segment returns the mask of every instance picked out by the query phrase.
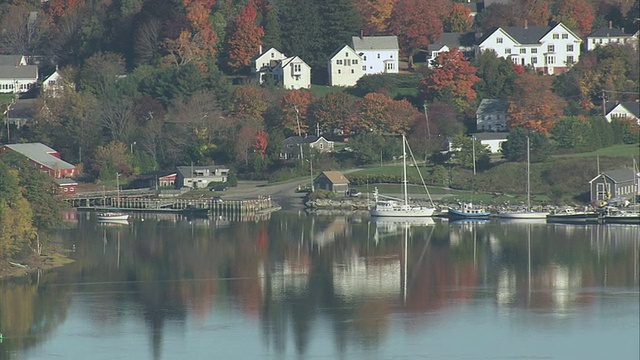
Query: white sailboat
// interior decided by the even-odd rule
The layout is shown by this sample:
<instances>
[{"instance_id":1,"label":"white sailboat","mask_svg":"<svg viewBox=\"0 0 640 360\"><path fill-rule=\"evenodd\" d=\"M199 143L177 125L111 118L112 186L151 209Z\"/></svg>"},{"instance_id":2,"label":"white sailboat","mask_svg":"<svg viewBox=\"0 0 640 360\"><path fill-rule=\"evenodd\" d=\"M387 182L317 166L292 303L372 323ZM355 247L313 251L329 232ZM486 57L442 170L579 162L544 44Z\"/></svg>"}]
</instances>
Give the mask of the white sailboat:
<instances>
[{"instance_id":1,"label":"white sailboat","mask_svg":"<svg viewBox=\"0 0 640 360\"><path fill-rule=\"evenodd\" d=\"M499 212L497 216L504 219L545 219L550 212L538 211L533 211L531 207L530 184L530 146L529 137L527 137L527 205L526 209L519 211L513 211Z\"/></svg>"},{"instance_id":2,"label":"white sailboat","mask_svg":"<svg viewBox=\"0 0 640 360\"><path fill-rule=\"evenodd\" d=\"M403 159L403 190L404 198L400 199L382 195L378 193L378 189L374 188L374 196L375 204L370 212L371 216L380 217L403 217L407 218L416 217L431 217L436 210L427 188L425 187L427 194L431 203L431 207L423 206L410 203L408 195L407 184L407 169L406 164L408 143L404 134L402 135ZM416 167L424 185L424 180L417 166ZM411 152L412 159L414 159Z\"/></svg>"}]
</instances>

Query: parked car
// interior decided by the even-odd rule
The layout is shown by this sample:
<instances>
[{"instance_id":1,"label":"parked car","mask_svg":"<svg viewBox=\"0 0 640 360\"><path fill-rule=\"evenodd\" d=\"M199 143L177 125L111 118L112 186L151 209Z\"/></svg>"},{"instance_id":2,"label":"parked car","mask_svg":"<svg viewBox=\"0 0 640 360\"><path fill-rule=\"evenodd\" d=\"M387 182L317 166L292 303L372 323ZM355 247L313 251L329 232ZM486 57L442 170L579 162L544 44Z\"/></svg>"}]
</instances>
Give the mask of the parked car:
<instances>
[{"instance_id":1,"label":"parked car","mask_svg":"<svg viewBox=\"0 0 640 360\"><path fill-rule=\"evenodd\" d=\"M352 197L357 197L361 195L361 192L354 188L352 188L348 190L348 195Z\"/></svg>"},{"instance_id":2,"label":"parked car","mask_svg":"<svg viewBox=\"0 0 640 360\"><path fill-rule=\"evenodd\" d=\"M225 191L229 188L227 186L223 185L217 185L213 187L212 186L211 191Z\"/></svg>"}]
</instances>

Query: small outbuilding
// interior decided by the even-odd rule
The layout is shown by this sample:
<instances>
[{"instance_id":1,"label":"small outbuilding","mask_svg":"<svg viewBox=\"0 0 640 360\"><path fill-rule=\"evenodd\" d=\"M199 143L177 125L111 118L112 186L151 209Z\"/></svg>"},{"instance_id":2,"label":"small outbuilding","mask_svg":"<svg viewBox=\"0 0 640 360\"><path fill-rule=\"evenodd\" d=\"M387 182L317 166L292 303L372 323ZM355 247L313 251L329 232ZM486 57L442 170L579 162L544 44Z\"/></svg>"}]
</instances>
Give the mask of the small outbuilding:
<instances>
[{"instance_id":1,"label":"small outbuilding","mask_svg":"<svg viewBox=\"0 0 640 360\"><path fill-rule=\"evenodd\" d=\"M589 182L590 186L590 199L592 203L602 203L614 198L617 199L632 199L634 195L638 195L638 185L636 182L636 177L637 175L633 169L629 168L622 168L603 172L594 178Z\"/></svg>"},{"instance_id":2,"label":"small outbuilding","mask_svg":"<svg viewBox=\"0 0 640 360\"><path fill-rule=\"evenodd\" d=\"M66 196L72 196L76 194L77 190L78 183L74 180L67 178L61 178L59 179L54 179L53 182L55 185L55 190L56 194Z\"/></svg>"},{"instance_id":3,"label":"small outbuilding","mask_svg":"<svg viewBox=\"0 0 640 360\"><path fill-rule=\"evenodd\" d=\"M349 180L339 171L324 171L314 179L313 184L315 190L326 190L331 191L338 194L346 195L348 191L349 187Z\"/></svg>"}]
</instances>

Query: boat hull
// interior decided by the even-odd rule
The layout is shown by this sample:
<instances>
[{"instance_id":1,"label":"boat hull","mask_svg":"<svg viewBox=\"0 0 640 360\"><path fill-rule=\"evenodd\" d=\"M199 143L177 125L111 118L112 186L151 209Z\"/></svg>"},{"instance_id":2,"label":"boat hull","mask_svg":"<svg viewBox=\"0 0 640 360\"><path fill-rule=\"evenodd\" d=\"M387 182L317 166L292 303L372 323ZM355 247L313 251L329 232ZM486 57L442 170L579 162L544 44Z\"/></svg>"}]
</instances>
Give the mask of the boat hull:
<instances>
[{"instance_id":1,"label":"boat hull","mask_svg":"<svg viewBox=\"0 0 640 360\"><path fill-rule=\"evenodd\" d=\"M546 219L549 214L548 212L528 212L524 211L522 212L508 212L498 213L496 217L503 219Z\"/></svg>"},{"instance_id":2,"label":"boat hull","mask_svg":"<svg viewBox=\"0 0 640 360\"><path fill-rule=\"evenodd\" d=\"M602 220L606 223L627 224L631 224L640 225L640 214L626 214L622 215L605 215Z\"/></svg>"},{"instance_id":3,"label":"boat hull","mask_svg":"<svg viewBox=\"0 0 640 360\"><path fill-rule=\"evenodd\" d=\"M116 213L103 213L97 215L97 219L103 221L117 221L128 220L129 216L128 214Z\"/></svg>"},{"instance_id":4,"label":"boat hull","mask_svg":"<svg viewBox=\"0 0 640 360\"><path fill-rule=\"evenodd\" d=\"M574 213L572 214L551 214L546 217L547 223L597 223L599 220L599 213Z\"/></svg>"},{"instance_id":5,"label":"boat hull","mask_svg":"<svg viewBox=\"0 0 640 360\"><path fill-rule=\"evenodd\" d=\"M429 208L419 207L421 208L399 209L394 210L390 209L374 209L370 211L371 217L401 218L429 217L433 216L435 209L433 208Z\"/></svg>"}]
</instances>

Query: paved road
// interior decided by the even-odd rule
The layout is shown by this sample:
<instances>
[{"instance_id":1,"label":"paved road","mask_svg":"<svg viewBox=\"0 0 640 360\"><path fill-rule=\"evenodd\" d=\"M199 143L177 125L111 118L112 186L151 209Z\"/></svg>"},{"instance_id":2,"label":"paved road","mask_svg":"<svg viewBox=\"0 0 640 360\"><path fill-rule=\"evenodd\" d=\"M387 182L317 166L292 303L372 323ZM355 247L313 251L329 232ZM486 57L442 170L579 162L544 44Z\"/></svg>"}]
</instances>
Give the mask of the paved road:
<instances>
[{"instance_id":1,"label":"paved road","mask_svg":"<svg viewBox=\"0 0 640 360\"><path fill-rule=\"evenodd\" d=\"M310 180L306 179L280 184L269 184L265 181L239 181L237 187L231 187L222 194L224 198L239 199L256 198L262 196L269 196L284 209L290 209L301 208L304 206L302 202L305 194L296 192L297 186L308 184Z\"/></svg>"}]
</instances>

